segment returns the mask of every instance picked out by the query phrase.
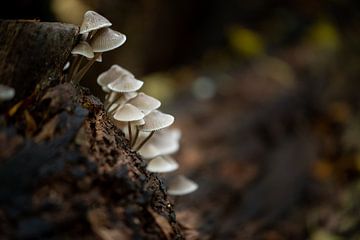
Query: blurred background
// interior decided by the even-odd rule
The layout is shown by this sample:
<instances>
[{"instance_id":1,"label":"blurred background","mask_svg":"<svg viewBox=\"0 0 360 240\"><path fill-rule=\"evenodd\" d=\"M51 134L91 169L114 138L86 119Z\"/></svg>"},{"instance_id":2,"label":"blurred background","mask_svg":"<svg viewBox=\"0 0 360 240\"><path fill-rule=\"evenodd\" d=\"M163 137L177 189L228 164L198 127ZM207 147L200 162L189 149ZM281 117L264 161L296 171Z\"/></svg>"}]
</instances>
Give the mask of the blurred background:
<instances>
[{"instance_id":1,"label":"blurred background","mask_svg":"<svg viewBox=\"0 0 360 240\"><path fill-rule=\"evenodd\" d=\"M183 131L182 150L175 156L181 165L180 171L196 181L200 186L199 190L191 195L175 199L178 219L186 228L188 239L300 239L325 240L360 239L360 80L360 5L358 1L334 0L321 1L305 0L286 1L226 0L199 1L181 0L48 0L13 0L0 7L0 19L35 19L80 24L84 11L92 9L107 17L113 24L113 28L127 35L128 41L118 49L103 55L103 62L96 65L83 81L96 95L102 98L100 88L96 84L96 76L114 64L118 64L130 70L140 79L145 81L143 91L162 100L163 110L176 115L176 125Z\"/></svg>"}]
</instances>

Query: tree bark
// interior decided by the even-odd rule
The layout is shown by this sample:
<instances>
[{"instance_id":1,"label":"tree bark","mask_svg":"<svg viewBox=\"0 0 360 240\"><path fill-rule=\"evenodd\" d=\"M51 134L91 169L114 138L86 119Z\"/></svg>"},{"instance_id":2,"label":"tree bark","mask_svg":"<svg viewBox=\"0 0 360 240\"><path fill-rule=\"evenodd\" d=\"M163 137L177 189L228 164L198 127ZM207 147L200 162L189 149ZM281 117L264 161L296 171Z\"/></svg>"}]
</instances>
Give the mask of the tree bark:
<instances>
[{"instance_id":1,"label":"tree bark","mask_svg":"<svg viewBox=\"0 0 360 240\"><path fill-rule=\"evenodd\" d=\"M105 113L101 102L86 89L64 81L64 74L62 70L78 37L78 28L72 25L31 21L0 21L0 83L16 88L16 97L11 101L1 104L0 111L1 119L0 124L0 233L1 239L27 239L32 238L81 239L183 239L182 227L176 221L173 207L168 198L161 180L156 175L146 172L144 161L136 153L131 151L128 142L121 131L115 127Z\"/></svg>"}]
</instances>

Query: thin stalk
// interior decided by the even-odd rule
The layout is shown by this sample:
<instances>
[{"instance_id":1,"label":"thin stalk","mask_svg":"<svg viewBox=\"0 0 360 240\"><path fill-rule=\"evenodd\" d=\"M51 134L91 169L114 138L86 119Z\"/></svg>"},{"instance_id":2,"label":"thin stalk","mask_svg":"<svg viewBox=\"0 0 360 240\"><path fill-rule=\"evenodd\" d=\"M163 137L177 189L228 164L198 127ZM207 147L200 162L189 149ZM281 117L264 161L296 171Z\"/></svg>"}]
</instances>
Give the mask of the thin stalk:
<instances>
[{"instance_id":1,"label":"thin stalk","mask_svg":"<svg viewBox=\"0 0 360 240\"><path fill-rule=\"evenodd\" d=\"M80 81L90 68L94 63L98 57L101 53L96 53L94 57L77 73L75 74L73 80L74 78L74 81L80 82Z\"/></svg>"},{"instance_id":2,"label":"thin stalk","mask_svg":"<svg viewBox=\"0 0 360 240\"><path fill-rule=\"evenodd\" d=\"M131 123L129 120L128 125L129 139L130 145L132 141L132 130Z\"/></svg>"},{"instance_id":3,"label":"thin stalk","mask_svg":"<svg viewBox=\"0 0 360 240\"><path fill-rule=\"evenodd\" d=\"M109 103L109 104L106 108L106 112L110 109L111 105L115 103L119 100L121 99L122 95L123 94L119 94L113 101ZM121 106L120 104L119 106Z\"/></svg>"},{"instance_id":4,"label":"thin stalk","mask_svg":"<svg viewBox=\"0 0 360 240\"><path fill-rule=\"evenodd\" d=\"M71 64L68 75L68 79L70 79L71 80L74 74L74 71L78 62L80 58L80 56L79 55L75 55Z\"/></svg>"},{"instance_id":5,"label":"thin stalk","mask_svg":"<svg viewBox=\"0 0 360 240\"><path fill-rule=\"evenodd\" d=\"M131 142L131 147L133 147L135 145L139 135L139 128L137 125L136 128L135 136L133 140L133 142Z\"/></svg>"},{"instance_id":6,"label":"thin stalk","mask_svg":"<svg viewBox=\"0 0 360 240\"><path fill-rule=\"evenodd\" d=\"M153 135L155 131L152 131L139 145L135 150L135 151L139 151L143 146Z\"/></svg>"}]
</instances>

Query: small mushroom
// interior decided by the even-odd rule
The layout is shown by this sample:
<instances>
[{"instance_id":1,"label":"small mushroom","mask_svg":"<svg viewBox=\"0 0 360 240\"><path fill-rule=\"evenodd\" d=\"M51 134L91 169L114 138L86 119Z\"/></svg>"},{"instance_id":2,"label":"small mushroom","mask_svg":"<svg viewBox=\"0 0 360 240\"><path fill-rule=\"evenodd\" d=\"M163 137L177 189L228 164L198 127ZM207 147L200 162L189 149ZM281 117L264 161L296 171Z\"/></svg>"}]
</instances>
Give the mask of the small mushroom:
<instances>
[{"instance_id":1,"label":"small mushroom","mask_svg":"<svg viewBox=\"0 0 360 240\"><path fill-rule=\"evenodd\" d=\"M157 157L161 155L161 153L153 144L149 143L145 144L138 152L144 159L151 159Z\"/></svg>"},{"instance_id":2,"label":"small mushroom","mask_svg":"<svg viewBox=\"0 0 360 240\"><path fill-rule=\"evenodd\" d=\"M109 89L108 89L107 85L121 77L126 76L130 76L134 77L133 74L118 65L112 65L108 70L100 74L97 79L97 83L102 87L105 92L109 92L111 90Z\"/></svg>"},{"instance_id":3,"label":"small mushroom","mask_svg":"<svg viewBox=\"0 0 360 240\"><path fill-rule=\"evenodd\" d=\"M160 156L151 160L148 164L146 168L149 172L160 173L171 172L177 170L179 166L177 162L173 159L170 157L166 156Z\"/></svg>"},{"instance_id":4,"label":"small mushroom","mask_svg":"<svg viewBox=\"0 0 360 240\"><path fill-rule=\"evenodd\" d=\"M196 183L182 175L178 175L180 176L176 176L170 183L168 189L168 194L176 196L185 195L195 191L198 189L198 185Z\"/></svg>"},{"instance_id":5,"label":"small mushroom","mask_svg":"<svg viewBox=\"0 0 360 240\"><path fill-rule=\"evenodd\" d=\"M81 41L74 47L72 51L71 50L72 55L75 55L75 58L72 64L69 75L71 79L77 72L80 66L83 59L83 57L90 58L94 58L94 53L90 45L85 41Z\"/></svg>"},{"instance_id":6,"label":"small mushroom","mask_svg":"<svg viewBox=\"0 0 360 240\"><path fill-rule=\"evenodd\" d=\"M94 11L87 11L84 15L83 21L80 28L80 34L85 34L105 27L109 27L112 25L110 21L104 17Z\"/></svg>"},{"instance_id":7,"label":"small mushroom","mask_svg":"<svg viewBox=\"0 0 360 240\"><path fill-rule=\"evenodd\" d=\"M5 101L11 100L15 95L15 89L11 87L4 85L0 84L0 102Z\"/></svg>"},{"instance_id":8,"label":"small mushroom","mask_svg":"<svg viewBox=\"0 0 360 240\"><path fill-rule=\"evenodd\" d=\"M79 55L83 56L87 58L92 58L94 57L94 53L92 48L89 44L89 43L85 41L81 41L72 49L71 53L74 55Z\"/></svg>"},{"instance_id":9,"label":"small mushroom","mask_svg":"<svg viewBox=\"0 0 360 240\"><path fill-rule=\"evenodd\" d=\"M145 158L152 158L159 155L167 155L176 153L179 150L180 146L179 142L181 134L179 130L177 129L163 129L161 130L156 132L154 135L139 151L141 155L145 155ZM153 154L157 153L156 154L158 155L151 155ZM156 151L152 150L156 148ZM149 157L149 155L151 156L153 157Z\"/></svg>"},{"instance_id":10,"label":"small mushroom","mask_svg":"<svg viewBox=\"0 0 360 240\"><path fill-rule=\"evenodd\" d=\"M111 91L119 93L134 92L138 90L142 87L143 83L143 81L138 80L131 76L126 76L119 78L116 80L107 85L107 86Z\"/></svg>"},{"instance_id":11,"label":"small mushroom","mask_svg":"<svg viewBox=\"0 0 360 240\"><path fill-rule=\"evenodd\" d=\"M101 29L97 31L91 39L91 40L90 44L95 54L94 58L92 59L76 74L75 78L78 81L82 80L81 79L86 73L103 52L106 52L114 49L123 45L126 40L126 36L123 34L119 32L113 30L109 28L101 28Z\"/></svg>"},{"instance_id":12,"label":"small mushroom","mask_svg":"<svg viewBox=\"0 0 360 240\"><path fill-rule=\"evenodd\" d=\"M152 111L160 107L161 106L161 102L155 98L147 95L145 93L141 92L137 94L138 95L130 100L129 103L135 106L142 111L146 115L150 113Z\"/></svg>"},{"instance_id":13,"label":"small mushroom","mask_svg":"<svg viewBox=\"0 0 360 240\"><path fill-rule=\"evenodd\" d=\"M174 121L174 117L171 115L163 113L157 110L153 110L153 111L144 117L145 124L141 126L140 125L140 130L146 132L150 132L150 134L137 146L136 151L140 150L143 145L153 136L154 132L167 127L171 125Z\"/></svg>"},{"instance_id":14,"label":"small mushroom","mask_svg":"<svg viewBox=\"0 0 360 240\"><path fill-rule=\"evenodd\" d=\"M124 44L126 40L126 36L123 34L117 31L115 31L109 28L103 28L99 30L98 30L91 40L90 44L93 49L94 53L101 53L109 51L119 47Z\"/></svg>"},{"instance_id":15,"label":"small mushroom","mask_svg":"<svg viewBox=\"0 0 360 240\"><path fill-rule=\"evenodd\" d=\"M127 122L129 135L129 140L131 144L132 141L132 126L131 122L133 121L137 121L143 119L144 115L141 111L134 106L130 104L126 104L121 107L117 109L113 116L114 119L121 122Z\"/></svg>"}]
</instances>

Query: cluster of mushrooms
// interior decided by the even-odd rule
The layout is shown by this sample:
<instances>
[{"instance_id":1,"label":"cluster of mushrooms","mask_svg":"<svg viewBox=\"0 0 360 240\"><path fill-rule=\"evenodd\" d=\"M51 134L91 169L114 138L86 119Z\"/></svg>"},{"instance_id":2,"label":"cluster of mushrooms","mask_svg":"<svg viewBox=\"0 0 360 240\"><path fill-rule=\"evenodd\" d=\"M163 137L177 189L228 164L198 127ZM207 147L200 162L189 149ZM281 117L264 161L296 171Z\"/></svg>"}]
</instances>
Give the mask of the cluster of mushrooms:
<instances>
[{"instance_id":1,"label":"cluster of mushrooms","mask_svg":"<svg viewBox=\"0 0 360 240\"><path fill-rule=\"evenodd\" d=\"M161 104L160 101L142 92L138 92L144 83L136 78L132 73L118 65L113 65L109 69L98 76L97 82L106 94L104 104L105 109L107 113L113 121L115 125L123 130L133 151L137 151L148 163L146 168L149 172L158 173L165 173L172 172L178 169L179 165L170 155L176 153L179 149L179 143L181 135L179 129L171 129L167 128L174 123L174 117L158 110ZM125 35L109 28L112 24L104 17L93 11L88 11L84 14L84 18L80 28L81 40L72 50L73 58L72 64L67 64L64 69L70 68L68 76L71 81L78 83L84 76L95 61L101 61L102 53L108 51L112 50L122 45L127 40ZM177 175L170 180L167 192L171 195L184 195L194 191L199 187L196 183L182 175ZM82 64L84 59L88 59L88 63Z\"/></svg>"}]
</instances>

